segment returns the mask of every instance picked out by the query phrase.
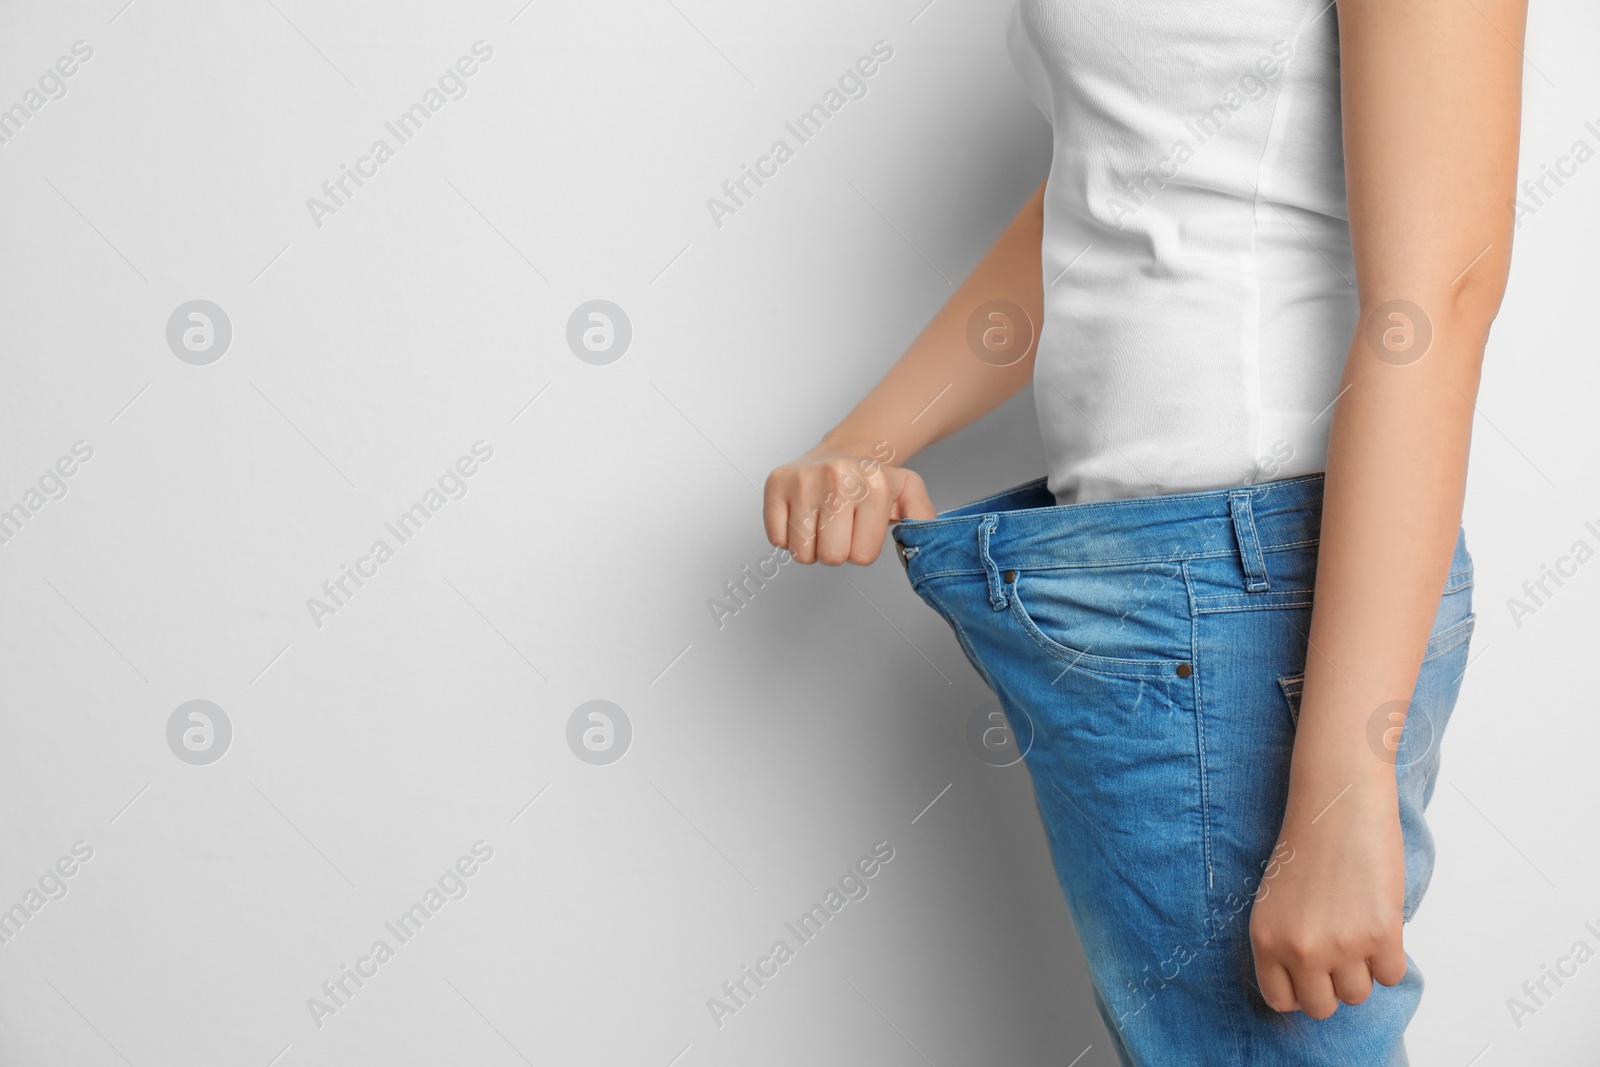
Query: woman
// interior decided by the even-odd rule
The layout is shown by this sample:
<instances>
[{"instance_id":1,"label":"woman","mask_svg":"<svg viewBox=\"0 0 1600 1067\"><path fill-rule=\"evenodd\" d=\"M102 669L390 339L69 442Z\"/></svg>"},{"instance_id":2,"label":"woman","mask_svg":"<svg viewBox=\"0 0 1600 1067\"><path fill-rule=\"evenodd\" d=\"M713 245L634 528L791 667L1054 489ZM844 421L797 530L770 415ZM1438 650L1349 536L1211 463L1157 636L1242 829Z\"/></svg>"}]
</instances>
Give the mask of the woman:
<instances>
[{"instance_id":1,"label":"woman","mask_svg":"<svg viewBox=\"0 0 1600 1067\"><path fill-rule=\"evenodd\" d=\"M1431 874L1433 848L1422 814L1438 771L1438 742L1468 658L1471 564L1459 529L1473 410L1484 344L1507 282L1518 140L1524 0L1310 0L1202 0L1160 6L1099 0L1021 0L1009 36L1018 70L1055 130L1049 177L903 357L817 448L768 476L764 513L769 539L803 562L871 564L890 527L914 589L948 621L1025 745L1036 796L1104 1016L1124 1064L1405 1064L1403 1034L1422 990L1401 938ZM995 408L1031 381L1046 448L1048 477L936 517L923 483L904 460Z\"/></svg>"}]
</instances>

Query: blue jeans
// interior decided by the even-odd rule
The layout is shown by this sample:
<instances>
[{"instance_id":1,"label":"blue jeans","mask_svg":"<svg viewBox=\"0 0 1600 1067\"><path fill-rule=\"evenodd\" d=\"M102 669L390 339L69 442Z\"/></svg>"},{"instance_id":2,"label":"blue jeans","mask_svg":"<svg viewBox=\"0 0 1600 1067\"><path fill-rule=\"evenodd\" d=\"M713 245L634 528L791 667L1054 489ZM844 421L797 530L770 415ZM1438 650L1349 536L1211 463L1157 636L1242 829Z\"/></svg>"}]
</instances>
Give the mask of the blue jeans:
<instances>
[{"instance_id":1,"label":"blue jeans","mask_svg":"<svg viewBox=\"0 0 1600 1067\"><path fill-rule=\"evenodd\" d=\"M892 532L914 590L949 623L972 664L997 696L1028 767L1055 866L1082 944L1099 1008L1123 1064L1160 1067L1405 1065L1403 1033L1419 1002L1423 981L1413 965L1404 981L1322 1021L1269 1009L1254 986L1249 906L1293 852L1277 849L1306 657L1320 526L1322 474L1232 489L1056 507L1042 479L926 520L900 522ZM1397 768L1406 871L1405 919L1410 920L1431 876L1435 850L1423 816L1437 777L1440 739L1457 695L1473 627L1471 558L1459 537L1420 674L1395 748L1393 706L1374 708L1368 744Z\"/></svg>"}]
</instances>

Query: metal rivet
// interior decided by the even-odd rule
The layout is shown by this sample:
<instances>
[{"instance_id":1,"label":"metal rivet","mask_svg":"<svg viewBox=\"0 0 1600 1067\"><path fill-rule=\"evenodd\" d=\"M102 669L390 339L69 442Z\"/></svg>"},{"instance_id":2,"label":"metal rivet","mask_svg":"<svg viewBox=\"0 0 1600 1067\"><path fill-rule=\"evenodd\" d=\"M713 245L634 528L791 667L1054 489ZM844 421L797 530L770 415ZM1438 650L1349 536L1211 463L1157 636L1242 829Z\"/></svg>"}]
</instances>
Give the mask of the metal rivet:
<instances>
[{"instance_id":1,"label":"metal rivet","mask_svg":"<svg viewBox=\"0 0 1600 1067\"><path fill-rule=\"evenodd\" d=\"M1006 570L1003 577L1006 584L1014 583L1018 573L1014 570Z\"/></svg>"},{"instance_id":2,"label":"metal rivet","mask_svg":"<svg viewBox=\"0 0 1600 1067\"><path fill-rule=\"evenodd\" d=\"M1189 663L1179 663L1176 668L1176 674L1181 678L1187 678L1191 676L1193 672L1192 667Z\"/></svg>"}]
</instances>

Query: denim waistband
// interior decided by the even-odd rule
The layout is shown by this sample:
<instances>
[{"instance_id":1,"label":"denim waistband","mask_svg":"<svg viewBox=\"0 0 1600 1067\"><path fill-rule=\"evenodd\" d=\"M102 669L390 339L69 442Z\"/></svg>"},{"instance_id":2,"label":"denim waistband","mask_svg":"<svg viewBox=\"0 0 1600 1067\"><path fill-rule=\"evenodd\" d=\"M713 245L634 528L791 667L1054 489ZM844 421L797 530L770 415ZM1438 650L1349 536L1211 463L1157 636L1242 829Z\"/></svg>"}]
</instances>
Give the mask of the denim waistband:
<instances>
[{"instance_id":1,"label":"denim waistband","mask_svg":"<svg viewBox=\"0 0 1600 1067\"><path fill-rule=\"evenodd\" d=\"M1267 587L1262 552L1314 543L1319 539L1324 478L1320 473L1254 485L1197 492L1056 506L1044 477L928 519L897 522L891 532L912 583L941 574L982 572L996 555L1009 565L1028 568L1091 566L1239 555L1248 581Z\"/></svg>"}]
</instances>

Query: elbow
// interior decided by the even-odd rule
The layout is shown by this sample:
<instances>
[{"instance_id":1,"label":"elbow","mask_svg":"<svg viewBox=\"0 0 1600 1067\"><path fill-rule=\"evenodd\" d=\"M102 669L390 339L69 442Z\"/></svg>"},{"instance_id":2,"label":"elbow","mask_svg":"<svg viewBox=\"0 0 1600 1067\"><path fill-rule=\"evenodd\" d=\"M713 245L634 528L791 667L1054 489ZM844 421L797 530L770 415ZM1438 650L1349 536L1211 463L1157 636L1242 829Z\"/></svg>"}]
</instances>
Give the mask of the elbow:
<instances>
[{"instance_id":1,"label":"elbow","mask_svg":"<svg viewBox=\"0 0 1600 1067\"><path fill-rule=\"evenodd\" d=\"M1408 242L1356 267L1361 317L1368 324L1375 313L1386 323L1392 316L1387 312L1398 304L1401 315L1422 316L1416 326L1461 336L1488 330L1499 313L1508 285L1511 256L1511 233L1485 227L1473 227L1471 233L1458 234L1448 241Z\"/></svg>"},{"instance_id":2,"label":"elbow","mask_svg":"<svg viewBox=\"0 0 1600 1067\"><path fill-rule=\"evenodd\" d=\"M1508 284L1508 264L1480 262L1467 271L1444 295L1442 310L1448 322L1459 327L1489 329L1500 310Z\"/></svg>"},{"instance_id":3,"label":"elbow","mask_svg":"<svg viewBox=\"0 0 1600 1067\"><path fill-rule=\"evenodd\" d=\"M1483 250L1453 277L1443 296L1441 308L1452 323L1487 330L1499 313L1508 284L1511 262L1512 235L1507 227L1496 232L1483 233L1479 239L1484 241Z\"/></svg>"},{"instance_id":4,"label":"elbow","mask_svg":"<svg viewBox=\"0 0 1600 1067\"><path fill-rule=\"evenodd\" d=\"M1475 351L1479 360L1490 329L1499 312L1507 289L1508 267L1505 258L1488 251L1452 280L1441 270L1416 270L1411 277L1430 275L1435 279L1432 285L1414 286L1385 285L1388 293L1406 293L1402 296L1367 296L1361 303L1361 329L1369 346L1386 362L1406 365L1420 356L1412 353L1412 346L1421 342L1423 352L1442 339L1464 351Z\"/></svg>"}]
</instances>

